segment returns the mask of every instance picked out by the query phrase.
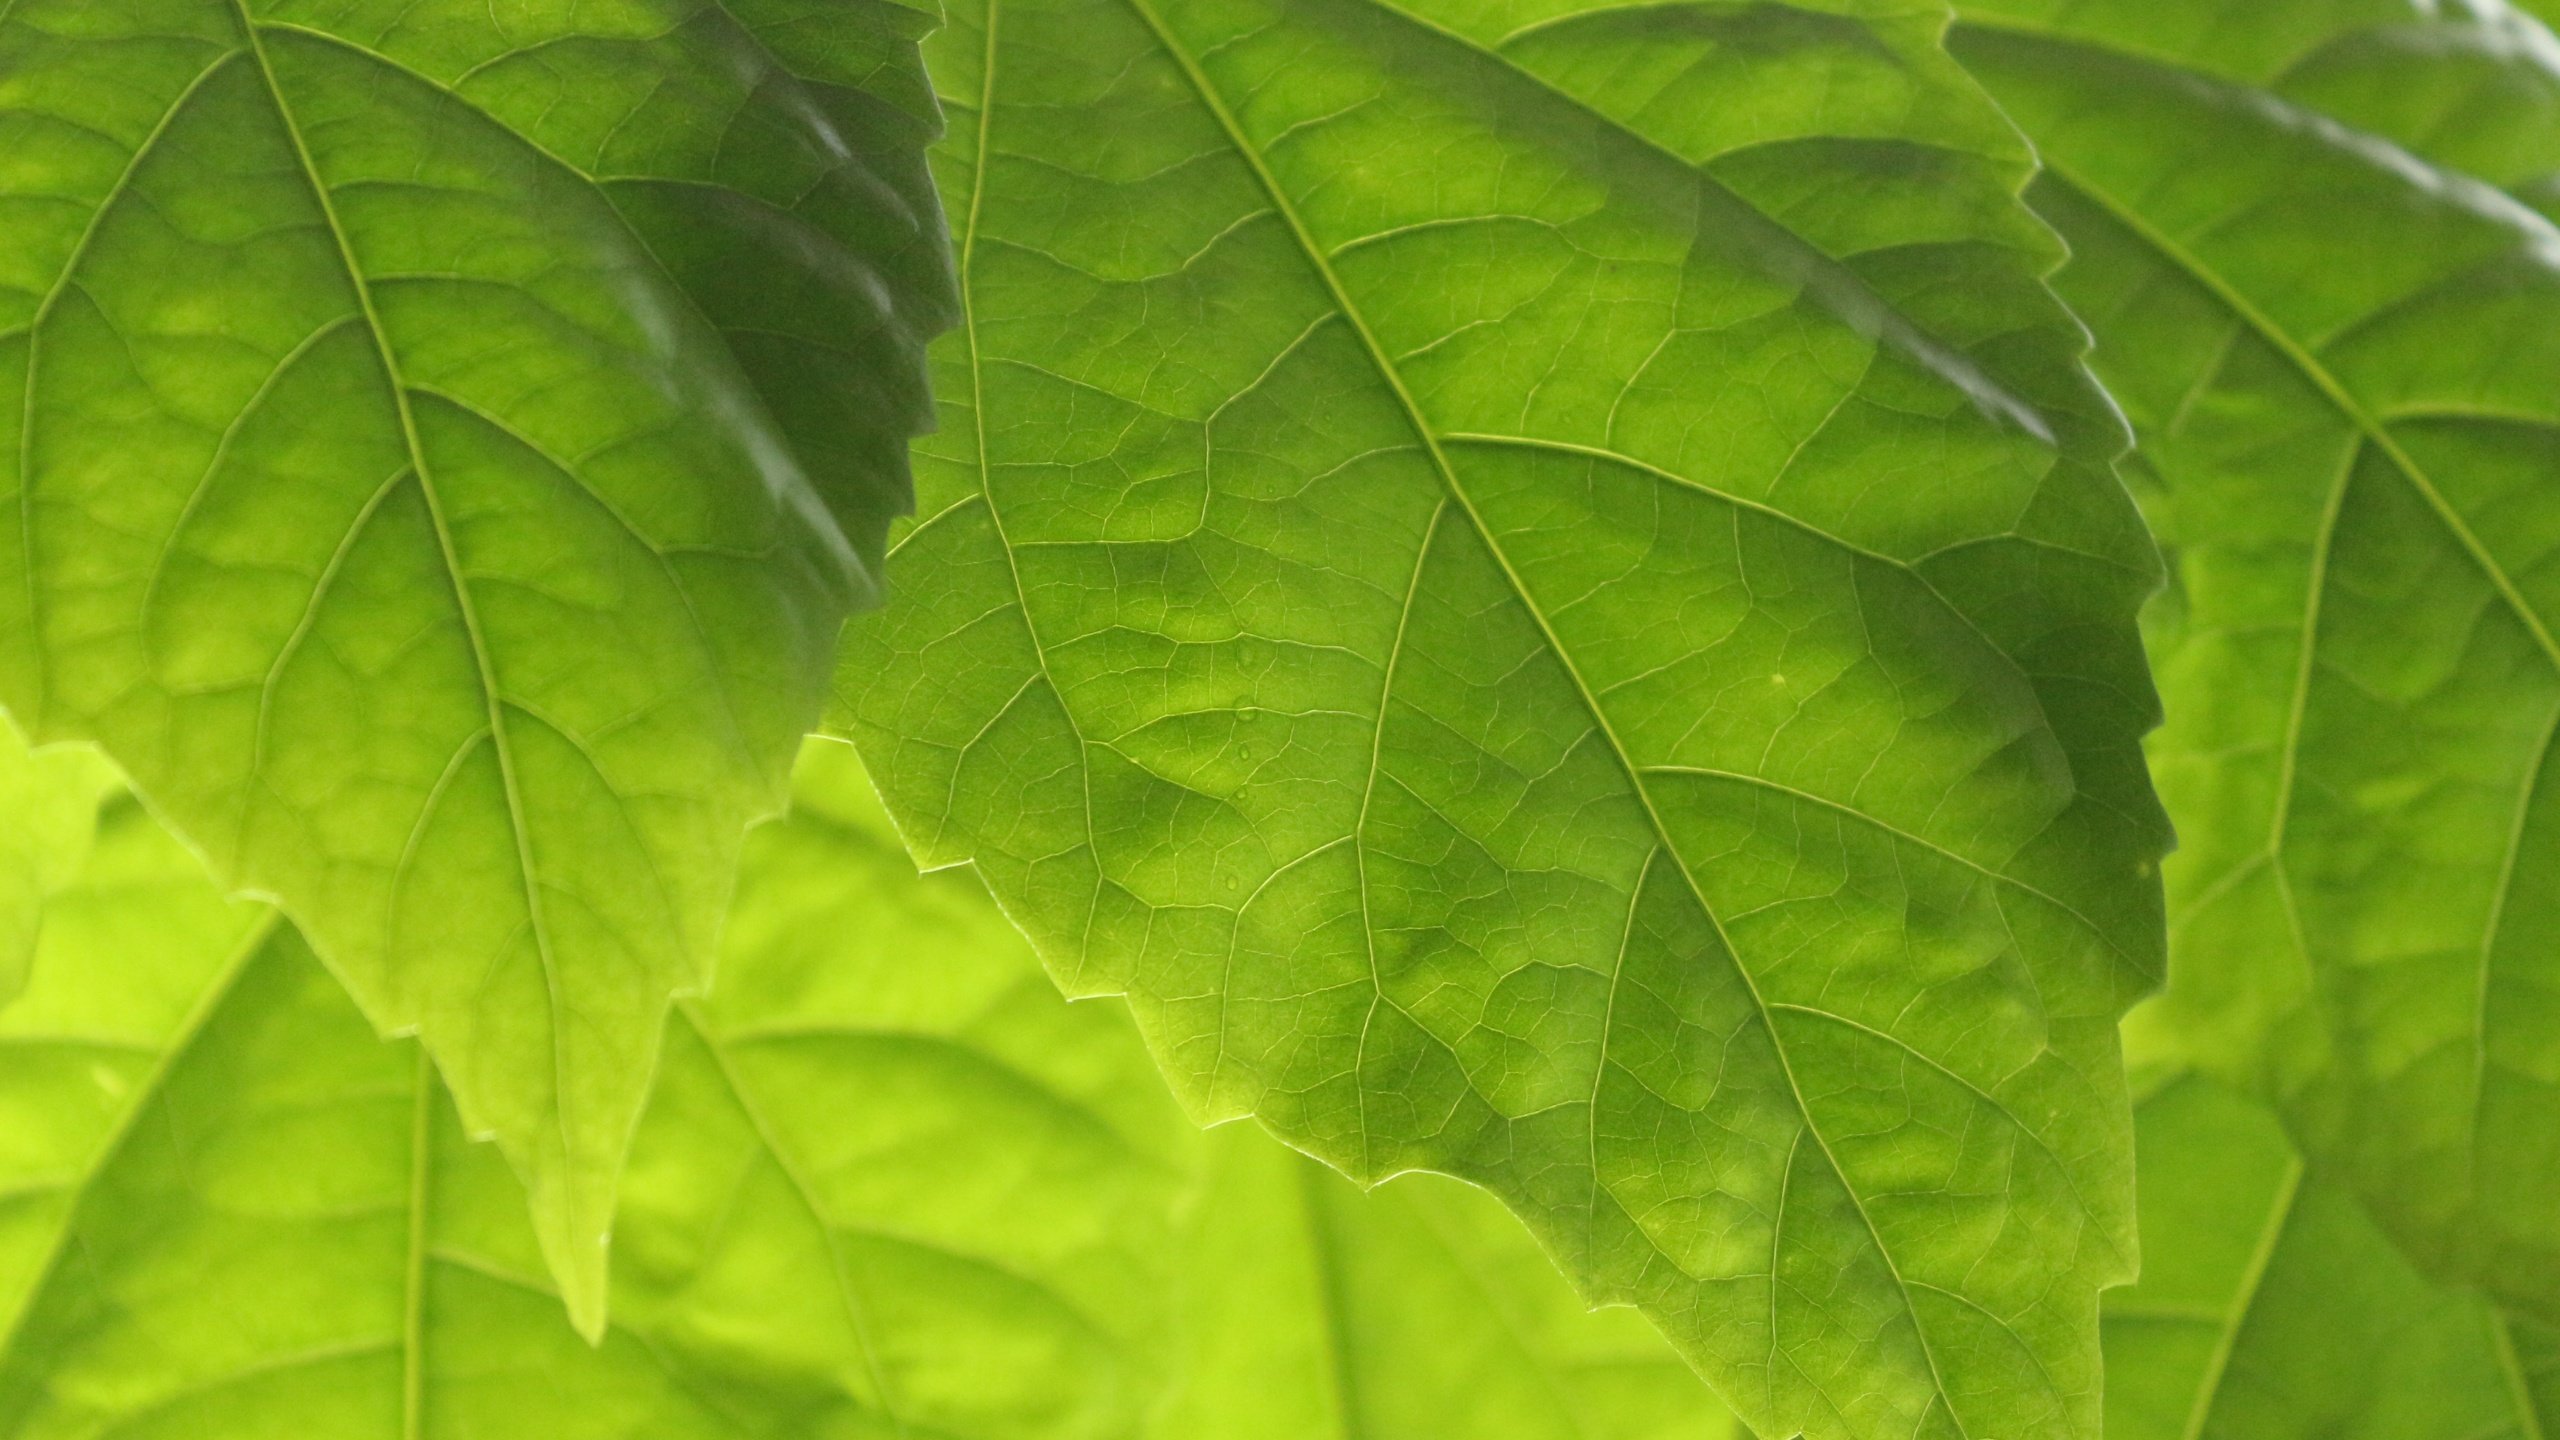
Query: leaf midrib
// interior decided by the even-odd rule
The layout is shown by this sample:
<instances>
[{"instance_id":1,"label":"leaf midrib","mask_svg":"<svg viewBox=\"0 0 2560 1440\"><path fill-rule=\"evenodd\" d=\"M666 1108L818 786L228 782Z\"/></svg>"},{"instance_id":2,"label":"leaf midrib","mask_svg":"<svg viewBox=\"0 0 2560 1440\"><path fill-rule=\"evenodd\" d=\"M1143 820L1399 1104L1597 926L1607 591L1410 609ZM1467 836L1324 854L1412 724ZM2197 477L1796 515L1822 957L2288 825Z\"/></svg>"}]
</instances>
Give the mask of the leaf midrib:
<instances>
[{"instance_id":1,"label":"leaf midrib","mask_svg":"<svg viewBox=\"0 0 2560 1440\"><path fill-rule=\"evenodd\" d=\"M727 686L717 683L717 657L692 592L678 581L669 558L677 550L662 547L645 535L617 504L586 481L572 466L513 425L460 396L433 387L413 386L403 389L404 407L409 393L425 394L475 417L552 467L579 497L593 504L653 561L682 605L700 646L705 674L721 703L723 716L730 730L729 742L743 771L751 773L757 768L736 699ZM598 189L618 183L706 186L734 195L741 193L703 181L689 181L660 176L610 174L581 167L461 93L458 82L442 82L381 51L336 34L291 22L268 20L263 26L337 49L391 73L412 80L447 101L460 106L559 170ZM741 333L740 328L719 326L673 276L652 248L641 242L637 247L669 282L669 290L713 333L725 336ZM378 274L365 283L367 289L392 281L418 277ZM670 909L668 924L681 946L680 925ZM704 553L730 554L715 547L682 547ZM731 20L724 6L714 4L712 8ZM425 278L448 282L454 277L439 275ZM497 58L510 58L528 52L516 51ZM362 318L370 322L372 315L369 305ZM345 252L352 276L352 252ZM316 343L316 335L303 344ZM176 530L169 541L174 547Z\"/></svg>"},{"instance_id":2,"label":"leaf midrib","mask_svg":"<svg viewBox=\"0 0 2560 1440\"><path fill-rule=\"evenodd\" d=\"M1437 434L1297 210L1296 205L1198 63L1179 42L1148 0L1126 0L1182 72L1237 154L1248 165L1347 324L1352 328L1428 455L1447 492L1465 514L1569 679L1594 725L1622 769L1660 844L1667 850L1751 1000L1796 1107L1863 1224L1893 1283L1930 1371L1936 1397L1961 1436L1971 1434L1957 1410L1911 1293L1861 1196L1819 1128L1763 995L1670 833L1633 758L1593 696L1589 686L1449 462Z\"/></svg>"},{"instance_id":3,"label":"leaf midrib","mask_svg":"<svg viewBox=\"0 0 2560 1440\"><path fill-rule=\"evenodd\" d=\"M259 29L244 0L227 0L316 206L325 223L385 375L419 492L427 510L474 665L487 716L489 740L499 771L530 929L544 976L551 1021L556 1028L567 1014L543 907L503 701L493 662L441 500L430 473L406 380L349 237L267 55ZM551 1107L567 1168L562 1178L571 1217L582 1214L566 1097L571 1093L565 1045L551 1044L556 1103Z\"/></svg>"},{"instance_id":4,"label":"leaf midrib","mask_svg":"<svg viewBox=\"0 0 2560 1440\"><path fill-rule=\"evenodd\" d=\"M403 1367L402 1440L424 1440L426 1266L430 1252L429 1206L432 1196L433 1107L438 1088L431 1061L423 1045L411 1042L415 1050L408 1227L404 1260L404 1297L401 1345Z\"/></svg>"},{"instance_id":5,"label":"leaf midrib","mask_svg":"<svg viewBox=\"0 0 2560 1440\"><path fill-rule=\"evenodd\" d=\"M1338 1440L1364 1440L1356 1385L1357 1367L1347 1321L1349 1306L1338 1239L1318 1187L1326 1177L1319 1162L1293 1153L1284 1157L1296 1177L1296 1207L1307 1242L1322 1339L1320 1358Z\"/></svg>"}]
</instances>

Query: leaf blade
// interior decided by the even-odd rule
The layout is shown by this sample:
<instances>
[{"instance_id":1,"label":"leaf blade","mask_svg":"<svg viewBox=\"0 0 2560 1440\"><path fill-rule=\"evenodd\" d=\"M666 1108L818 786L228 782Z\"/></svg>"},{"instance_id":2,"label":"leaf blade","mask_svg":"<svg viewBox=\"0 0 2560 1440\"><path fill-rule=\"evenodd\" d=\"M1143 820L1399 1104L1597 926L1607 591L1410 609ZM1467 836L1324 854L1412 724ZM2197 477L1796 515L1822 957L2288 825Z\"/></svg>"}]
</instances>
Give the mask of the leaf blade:
<instances>
[{"instance_id":1,"label":"leaf blade","mask_svg":"<svg viewBox=\"0 0 2560 1440\"><path fill-rule=\"evenodd\" d=\"M743 829L780 805L792 748L814 714L840 616L869 589L882 526L907 500L903 442L922 414L921 345L943 310L939 218L919 165L933 113L913 68L921 16L883 4L843 13L832 52L810 46L799 5L744 0L508 21L471 7L352 6L318 19L288 7L152 4L104 18L59 5L13 6L0 36L27 82L5 119L38 142L1 203L31 218L7 257L10 422L7 703L38 738L96 737L236 884L284 899L382 1029L424 1032L476 1129L503 1136L583 1324L600 1324L611 1197L670 993L701 986Z\"/></svg>"},{"instance_id":2,"label":"leaf blade","mask_svg":"<svg viewBox=\"0 0 2560 1440\"><path fill-rule=\"evenodd\" d=\"M934 56L955 138L936 157L960 217L967 320L945 356L952 415L922 472L926 518L893 546L908 604L857 632L839 723L928 865L973 861L1072 992L1128 992L1187 1101L1213 1116L1259 1113L1293 1142L1365 1177L1430 1167L1488 1183L1601 1299L1643 1299L1682 1334L1753 1423L1903 1432L1995 1422L2057 1433L2094 1424L2096 1349L2074 1301L2024 1321L1978 1305L1959 1269L1903 1284L1889 1258L1927 1250L1925 1202L1857 1212L1898 1164L1944 1177L1963 1154L1917 1158L1860 1128L1889 1122L1848 1095L1905 1086L1903 1050L1755 1003L1756 965L1718 944L1716 912L1751 917L1745 957L1800 945L1810 897L1779 880L1804 851L1859 888L1916 872L1949 924L2003 951L2011 911L2030 966L2011 973L2022 1028L1974 1053L1933 1057L1976 1082L1911 1078L1961 1130L1983 1120L2030 1158L2034 1204L2074 1218L2034 1244L2073 1274L2130 1264L2110 1020L2149 981L2144 847L2159 839L2132 740L2149 723L2127 618L2153 572L2105 461L2111 422L2033 276L2048 241L2018 216L2015 142L1914 19L1747 15L1820 63L1877 67L1928 100L1926 121L1861 111L1813 166L1780 163L1818 105L1768 108L1770 134L1716 137L1687 123L1764 111L1672 102L1650 108L1614 75L1667 55L1767 78L1720 30L1694 40L1678 13L1533 27L1522 55L1492 6L1310 6L1287 15L1014 4L956 17ZM1751 339L1784 370L1785 422L1742 426L1724 450L1695 443L1719 376L1709 314L1680 317L1678 293L1724 297L1749 322L1754 302L1782 316ZM1960 203L1863 230L1801 176L1885 175L1918 131ZM1842 475L1902 417L1966 457L1925 502L1860 506ZM1849 1258L1790 1250L1795 1290L1701 1219L1804 1206ZM1731 1035L1750 1122L1720 1156L1688 1068ZM1901 684L1962 716L1865 753L1857 705L1892 711ZM1813 632L1794 658L1764 634L1713 646L1754 574L1803 579L1766 603L1771 630ZM1876 1358L1812 1343L1774 1376L1764 1332L1890 1337ZM2012 1116L2052 1105L2106 1138L2038 1148ZM1784 1301L1696 1307L1687 1264ZM1830 1276L1853 1264L1856 1319L1830 1330ZM1787 972L1769 1000L1855 1012ZM2028 1015L2050 1005L2069 1061L2044 1061ZM1966 1353L1967 1376L1939 1378L1925 1332ZM1791 1144L1806 1128L1852 1137L1854 1154ZM2022 577L2036 563L2091 577L2084 588ZM1701 718L1700 692L1734 696L1739 718Z\"/></svg>"},{"instance_id":3,"label":"leaf blade","mask_svg":"<svg viewBox=\"0 0 2560 1440\"><path fill-rule=\"evenodd\" d=\"M1696 1381L1632 1315L1616 1328L1583 1312L1515 1224L1484 1200L1405 1187L1369 1200L1248 1130L1205 1141L1172 1107L1120 1011L1063 1005L1018 936L966 877L916 877L840 746L822 746L803 768L800 815L755 837L725 955L733 984L681 1013L633 1156L610 1329L592 1349L567 1326L513 1182L490 1147L467 1143L433 1071L409 1042L382 1043L288 929L222 898L191 858L129 803L112 811L91 869L59 897L37 992L0 1022L0 1104L13 1143L0 1151L0 1198L25 1177L31 1133L62 1127L90 1179L81 1200L30 1225L0 1203L0 1422L24 1436L531 1433L587 1439L829 1432L1057 1440L1187 1431L1183 1414L1266 1420L1326 1402L1320 1386L1271 1364L1272 1325L1296 1324L1295 1293L1266 1287L1268 1258L1292 1233L1251 1199L1259 1176L1303 1172L1366 1282L1348 1293L1381 1391L1418 1414L1464 1405L1484 1377L1558 1386L1569 1411L1485 1412L1486 1434L1537 1440L1650 1424L1666 1435L1721 1422ZM120 1016L158 1078L125 1090L125 1111L91 1116L89 1074L30 1064L24 1039ZM81 1254L20 1287L25 1246ZM156 939L113 977L98 957Z\"/></svg>"},{"instance_id":4,"label":"leaf blade","mask_svg":"<svg viewBox=\"0 0 2560 1440\"><path fill-rule=\"evenodd\" d=\"M2214 1082L2191 1076L2168 1081L2140 1106L2146 1249L2159 1273L2106 1297L2111 1431L2141 1440L2215 1440L2226 1436L2343 1434L2372 1440L2453 1432L2531 1440L2543 1422L2518 1380L2505 1323L2482 1296L2431 1281L2414 1268L2348 1190L2307 1169L2268 1108Z\"/></svg>"}]
</instances>

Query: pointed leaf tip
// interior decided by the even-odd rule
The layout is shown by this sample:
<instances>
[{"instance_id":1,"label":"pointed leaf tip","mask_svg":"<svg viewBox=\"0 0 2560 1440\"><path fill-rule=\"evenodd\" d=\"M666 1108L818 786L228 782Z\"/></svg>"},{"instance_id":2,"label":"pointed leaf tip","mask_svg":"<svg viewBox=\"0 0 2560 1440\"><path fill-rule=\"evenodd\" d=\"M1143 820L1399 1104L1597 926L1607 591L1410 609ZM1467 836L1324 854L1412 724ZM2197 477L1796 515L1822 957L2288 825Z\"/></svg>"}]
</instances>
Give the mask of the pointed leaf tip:
<instances>
[{"instance_id":1,"label":"pointed leaf tip","mask_svg":"<svg viewBox=\"0 0 2560 1440\"><path fill-rule=\"evenodd\" d=\"M602 1324L605 1218L671 995L703 980L745 829L778 805L792 754L820 708L838 625L878 562L882 526L910 506L904 447L928 418L922 344L950 315L945 236L923 159L934 121L909 12L880 0L829 6L825 28L765 4L690 4L664 33L607 33L578 7L495 7L412 26L407 0L358 0L278 21L261 5L38 0L0 7L0 74L31 78L0 101L18 141L0 181L0 387L0 701L40 739L95 739L231 886L275 898L382 1031L418 1034L477 1125L491 1129L534 1191L582 1197L543 1232L582 1330ZM574 55L588 93L649 97L636 105L559 103L562 57ZM694 143L731 130L760 137L747 147Z\"/></svg>"}]
</instances>

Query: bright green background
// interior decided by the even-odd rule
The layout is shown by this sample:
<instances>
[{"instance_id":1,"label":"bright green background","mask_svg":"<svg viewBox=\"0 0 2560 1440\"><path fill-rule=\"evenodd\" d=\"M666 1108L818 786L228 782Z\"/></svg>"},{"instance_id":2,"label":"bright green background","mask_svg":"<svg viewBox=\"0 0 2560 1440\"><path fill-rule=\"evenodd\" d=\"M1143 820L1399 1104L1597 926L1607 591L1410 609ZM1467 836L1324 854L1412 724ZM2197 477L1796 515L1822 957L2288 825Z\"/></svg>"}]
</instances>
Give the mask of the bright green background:
<instances>
[{"instance_id":1,"label":"bright green background","mask_svg":"<svg viewBox=\"0 0 2560 1440\"><path fill-rule=\"evenodd\" d=\"M915 876L843 746L820 743L804 762L799 816L753 837L714 1000L681 1007L637 1139L619 1218L611 1329L592 1351L570 1329L497 1152L466 1142L414 1044L379 1042L294 934L258 907L224 903L203 870L126 797L110 801L90 860L49 905L32 989L0 1017L0 1434L19 1437L679 1437L1361 1437L1432 1432L1536 1440L1713 1440L1727 1425L1695 1379L1635 1315L1585 1315L1548 1261L1490 1198L1446 1179L1405 1180L1371 1196L1245 1125L1202 1134L1176 1111L1118 1005L1067 1006L973 880Z\"/></svg>"},{"instance_id":2,"label":"bright green background","mask_svg":"<svg viewBox=\"0 0 2560 1440\"><path fill-rule=\"evenodd\" d=\"M2146 506L2173 558L2174 585L2148 616L2168 716L2151 753L2183 843L2169 870L2173 983L2139 1031L2144 1049L2186 1054L2277 1097L2297 1134L2424 1267L2560 1319L2560 639L2560 229L2459 166L2532 190L2560 142L2560 82L2551 35L2509 13L2428 20L2382 4L1997 3L1972 6L1954 44L2036 140L2047 167L2032 196L2075 247L2062 289L2097 330L2097 368L2136 422Z\"/></svg>"}]
</instances>

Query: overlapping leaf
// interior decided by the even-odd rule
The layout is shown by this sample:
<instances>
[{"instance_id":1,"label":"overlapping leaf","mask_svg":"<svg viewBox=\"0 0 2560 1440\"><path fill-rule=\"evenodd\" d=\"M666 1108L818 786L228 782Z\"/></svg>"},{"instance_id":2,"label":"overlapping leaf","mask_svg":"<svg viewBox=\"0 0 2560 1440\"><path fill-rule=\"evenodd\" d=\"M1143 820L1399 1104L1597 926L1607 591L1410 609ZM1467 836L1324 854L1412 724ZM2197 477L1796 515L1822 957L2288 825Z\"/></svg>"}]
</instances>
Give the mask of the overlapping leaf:
<instances>
[{"instance_id":1,"label":"overlapping leaf","mask_svg":"<svg viewBox=\"0 0 2560 1440\"><path fill-rule=\"evenodd\" d=\"M1169 1102L1113 1080L1146 1066L1132 1036L1107 1013L1071 1014L1013 950L969 945L970 902L919 887L897 852L809 824L759 839L725 996L678 1021L638 1141L620 1213L612 1327L593 1351L566 1324L513 1183L489 1147L469 1144L413 1044L380 1042L290 932L220 900L195 863L129 805L113 815L86 884L60 900L33 990L0 1019L0 1431L16 1437L541 1435L546 1437L1127 1435L1155 1388L1132 1330L1151 1315L1179 1171L1116 1127L1115 1110L1150 1137L1179 1135ZM940 940L929 970L856 953L855 925L885 912L883 931Z\"/></svg>"},{"instance_id":2,"label":"overlapping leaf","mask_svg":"<svg viewBox=\"0 0 2560 1440\"><path fill-rule=\"evenodd\" d=\"M2136 1108L2145 1271L2138 1286L2109 1292L2103 1307L2108 1365L2107 1434L2121 1440L2539 1440L2560 1413L2533 1395L2517 1342L2517 1327L2478 1295L2435 1284L2415 1271L2347 1189L2308 1169L2269 1109L2209 1080L2191 1076L2165 1085Z\"/></svg>"},{"instance_id":3,"label":"overlapping leaf","mask_svg":"<svg viewBox=\"0 0 2560 1440\"><path fill-rule=\"evenodd\" d=\"M611 1328L591 1350L561 1315L511 1181L488 1147L469 1144L414 1045L380 1042L290 932L253 907L225 904L199 868L128 801L114 806L83 878L55 899L34 991L0 1019L0 1431L18 1440L535 1436L559 1440L894 1436L1030 1440L1205 1434L1186 1422L1325 1415L1337 1392L1273 1340L1355 1345L1404 1413L1454 1413L1492 1391L1521 1401L1468 1432L1497 1439L1718 1432L1714 1406L1656 1336L1581 1314L1518 1227L1483 1195L1394 1191L1366 1200L1333 1176L1308 1177L1344 1286L1321 1313L1311 1307L1313 1222L1226 1182L1312 1167L1247 1129L1219 1136L1220 1183L1203 1183L1204 1139L1174 1109L1119 1007L1067 1007L972 880L915 877L851 771L820 765L805 788L811 811L751 843L718 999L683 1009L636 1145L619 1226ZM1290 1435L1393 1433L1313 1424Z\"/></svg>"},{"instance_id":4,"label":"overlapping leaf","mask_svg":"<svg viewBox=\"0 0 2560 1440\"><path fill-rule=\"evenodd\" d=\"M921 162L933 115L913 46L927 19L888 0L639 0L535 7L466 0L23 0L0 8L0 699L36 739L96 738L232 884L279 897L380 1028L421 1032L476 1130L493 1132L530 1186L546 1254L584 1325L601 1321L607 1216L670 993L700 983L744 826L776 806L795 743L817 711L841 614L869 588L882 526L908 503L903 447L924 416L921 346L948 308L940 219Z\"/></svg>"},{"instance_id":5,"label":"overlapping leaf","mask_svg":"<svg viewBox=\"0 0 2560 1440\"><path fill-rule=\"evenodd\" d=\"M2154 710L2130 617L2154 580L2150 546L2109 470L2118 423L2076 365L2080 336L2038 279L2057 251L2015 200L2027 153L1943 54L1929 6L1003 0L959 6L929 55L953 123L936 164L963 246L965 333L943 349L944 425L889 571L900 600L850 646L842 715L922 858L973 862L1073 991L1127 991L1178 1089L1204 1114L1252 1113L1356 1177L1441 1169L1481 1182L1527 1216L1588 1294L1644 1305L1750 1422L1775 1435L2036 1438L2096 1430L2096 1288L2131 1275L2130 1138L2113 1019L2156 975L2154 859L2166 837L2137 753Z\"/></svg>"},{"instance_id":6,"label":"overlapping leaf","mask_svg":"<svg viewBox=\"0 0 2560 1440\"><path fill-rule=\"evenodd\" d=\"M1162 1440L1379 1440L1407 1436L1499 1437L1513 1440L1748 1440L1654 1328L1628 1309L1586 1313L1556 1269L1489 1194L1441 1176L1411 1175L1364 1195L1350 1181L1242 1123L1211 1131L1202 1186L1189 1203L1178 1260L1184 1296L1175 1386L1149 1431Z\"/></svg>"},{"instance_id":7,"label":"overlapping leaf","mask_svg":"<svg viewBox=\"0 0 2560 1440\"><path fill-rule=\"evenodd\" d=\"M2150 629L2171 718L2153 754L2184 844L2170 877L2175 979L2151 1035L2274 1088L2308 1149L2438 1276L2476 1280L2547 1316L2560 1306L2560 934L2560 487L2560 229L2491 185L2338 119L2388 126L2407 144L2462 150L2460 86L2424 64L2363 70L2337 60L2391 45L2481 55L2484 25L2514 37L2507 95L2551 99L2551 37L2493 6L2441 22L2393 6L1985 2L1969 8L1955 47L2034 137L2048 169L2035 198L2074 245L2064 290L2097 329L2099 369L2136 420L2153 519L2176 558L2176 587ZM2522 183L2556 142L2546 129L2511 147L2498 177Z\"/></svg>"}]
</instances>

